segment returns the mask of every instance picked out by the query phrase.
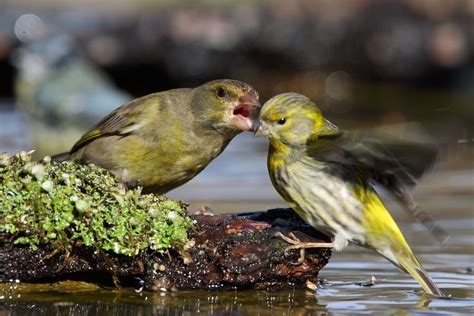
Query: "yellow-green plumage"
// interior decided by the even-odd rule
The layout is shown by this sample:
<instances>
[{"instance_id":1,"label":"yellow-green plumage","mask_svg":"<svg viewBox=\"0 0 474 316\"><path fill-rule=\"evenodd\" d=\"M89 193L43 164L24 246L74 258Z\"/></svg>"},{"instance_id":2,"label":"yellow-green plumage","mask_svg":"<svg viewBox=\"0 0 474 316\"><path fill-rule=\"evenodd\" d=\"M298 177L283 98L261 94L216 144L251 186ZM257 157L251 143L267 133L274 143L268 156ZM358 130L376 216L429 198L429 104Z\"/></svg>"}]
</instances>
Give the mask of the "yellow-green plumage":
<instances>
[{"instance_id":1,"label":"yellow-green plumage","mask_svg":"<svg viewBox=\"0 0 474 316\"><path fill-rule=\"evenodd\" d=\"M413 253L400 230L374 189L373 184L378 183L400 196L406 192L405 187L414 183L428 165L428 160L424 160L424 166L394 157L393 153L402 148L404 144L388 144L356 142L345 137L333 124L326 120L313 102L304 96L294 93L287 93L273 97L263 107L260 114L260 126L257 133L267 135L270 140L268 160L268 168L271 180L276 189L292 208L308 223L332 237L334 246L338 250L344 248L349 241L374 250L414 277L427 293L443 297L443 294L431 279ZM405 149L413 150L419 147L420 155L425 151L422 147L411 144L405 144Z\"/></svg>"},{"instance_id":2,"label":"yellow-green plumage","mask_svg":"<svg viewBox=\"0 0 474 316\"><path fill-rule=\"evenodd\" d=\"M69 153L56 157L70 159L80 163L94 163L107 169L129 187L142 186L145 192L165 193L189 181L207 166L214 158L220 154L234 137L242 131L254 129L252 122L259 106L257 91L249 85L240 81L224 79L212 81L195 88L175 89L152 94L136 99L120 107L111 113L88 132L75 144Z\"/></svg>"}]
</instances>

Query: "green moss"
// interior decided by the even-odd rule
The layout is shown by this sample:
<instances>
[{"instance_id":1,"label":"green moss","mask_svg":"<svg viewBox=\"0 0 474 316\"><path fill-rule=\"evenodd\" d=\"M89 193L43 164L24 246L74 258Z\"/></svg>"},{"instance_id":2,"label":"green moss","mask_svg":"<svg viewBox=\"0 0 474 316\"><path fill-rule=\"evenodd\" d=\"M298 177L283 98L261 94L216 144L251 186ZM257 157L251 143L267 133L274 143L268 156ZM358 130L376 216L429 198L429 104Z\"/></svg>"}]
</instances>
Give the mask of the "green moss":
<instances>
[{"instance_id":1,"label":"green moss","mask_svg":"<svg viewBox=\"0 0 474 316\"><path fill-rule=\"evenodd\" d=\"M40 244L51 243L57 247L69 248L73 245L81 244L132 256L147 248L158 250L183 247L188 241L187 232L194 224L193 220L186 215L185 205L181 202L171 200L165 197L152 194L142 195L140 189L128 190L122 188L108 171L93 165L80 165L70 162L52 162L47 156L42 163L31 161L31 153L24 152L14 155L0 153L0 232L14 234L15 243L28 245L35 250Z\"/></svg>"}]
</instances>

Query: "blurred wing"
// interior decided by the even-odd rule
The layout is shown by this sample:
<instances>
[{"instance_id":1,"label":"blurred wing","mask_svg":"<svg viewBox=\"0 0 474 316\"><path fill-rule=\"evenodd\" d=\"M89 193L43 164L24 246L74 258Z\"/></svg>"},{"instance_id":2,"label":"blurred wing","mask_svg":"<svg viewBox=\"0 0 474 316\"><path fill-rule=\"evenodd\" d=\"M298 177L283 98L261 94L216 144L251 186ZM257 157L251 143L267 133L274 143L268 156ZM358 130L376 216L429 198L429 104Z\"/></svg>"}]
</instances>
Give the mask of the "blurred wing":
<instances>
[{"instance_id":1,"label":"blurred wing","mask_svg":"<svg viewBox=\"0 0 474 316\"><path fill-rule=\"evenodd\" d=\"M364 170L372 181L376 182L390 190L394 190L401 185L416 185L423 174L433 166L436 160L437 150L434 146L409 142L399 142L391 140L366 140L362 139L355 142L340 142L341 153L349 164Z\"/></svg>"},{"instance_id":2,"label":"blurred wing","mask_svg":"<svg viewBox=\"0 0 474 316\"><path fill-rule=\"evenodd\" d=\"M339 174L349 181L362 181L366 183L374 182L381 185L394 195L408 213L421 222L430 230L437 239L444 242L449 238L447 233L438 225L430 214L417 205L409 191L409 187L417 184L422 175L434 165L437 155L437 148L427 143L421 143L406 141L385 135L378 138L375 133L358 133L343 133L339 137L330 139L326 138L321 139L320 144L309 144L308 153L317 159L326 161L332 167L331 171Z\"/></svg>"},{"instance_id":3,"label":"blurred wing","mask_svg":"<svg viewBox=\"0 0 474 316\"><path fill-rule=\"evenodd\" d=\"M139 121L139 117L144 105L139 99L118 108L112 112L101 121L92 129L82 136L82 137L73 147L70 152L70 155L94 140L103 137L114 135L121 135L125 136L129 134L140 127Z\"/></svg>"},{"instance_id":4,"label":"blurred wing","mask_svg":"<svg viewBox=\"0 0 474 316\"><path fill-rule=\"evenodd\" d=\"M345 149L346 155L350 156L349 160L359 168L361 168L368 172L370 179L388 189L396 198L401 204L406 212L422 223L432 234L437 240L443 243L449 239L449 234L439 226L431 214L418 205L409 191L409 187L417 184L419 180L425 172L432 168L436 160L437 154L437 150L433 145L404 142L371 142L367 141Z\"/></svg>"},{"instance_id":5,"label":"blurred wing","mask_svg":"<svg viewBox=\"0 0 474 316\"><path fill-rule=\"evenodd\" d=\"M390 190L398 185L415 185L421 176L434 165L437 155L437 149L417 123L403 123L401 124L392 124L370 129L346 131L332 138L324 138L309 146L311 155L318 157L319 143L323 142L323 147L331 148L325 156L323 160L329 160L346 165L350 168L360 169L370 180L378 183Z\"/></svg>"}]
</instances>

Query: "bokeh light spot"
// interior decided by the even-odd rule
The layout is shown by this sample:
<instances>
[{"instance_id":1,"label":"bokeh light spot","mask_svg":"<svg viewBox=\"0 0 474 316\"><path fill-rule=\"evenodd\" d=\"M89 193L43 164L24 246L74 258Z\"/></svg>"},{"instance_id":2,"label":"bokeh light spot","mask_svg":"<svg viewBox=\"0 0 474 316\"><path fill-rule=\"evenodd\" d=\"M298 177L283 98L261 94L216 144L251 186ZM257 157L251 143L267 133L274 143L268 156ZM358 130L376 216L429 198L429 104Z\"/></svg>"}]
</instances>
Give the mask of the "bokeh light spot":
<instances>
[{"instance_id":1,"label":"bokeh light spot","mask_svg":"<svg viewBox=\"0 0 474 316\"><path fill-rule=\"evenodd\" d=\"M19 17L15 22L14 31L17 38L22 42L29 42L40 37L44 35L45 27L43 21L37 15L31 14L24 14Z\"/></svg>"},{"instance_id":2,"label":"bokeh light spot","mask_svg":"<svg viewBox=\"0 0 474 316\"><path fill-rule=\"evenodd\" d=\"M353 82L351 76L347 72L341 71L337 71L330 74L326 79L326 93L332 98L339 101L348 99L352 94Z\"/></svg>"}]
</instances>

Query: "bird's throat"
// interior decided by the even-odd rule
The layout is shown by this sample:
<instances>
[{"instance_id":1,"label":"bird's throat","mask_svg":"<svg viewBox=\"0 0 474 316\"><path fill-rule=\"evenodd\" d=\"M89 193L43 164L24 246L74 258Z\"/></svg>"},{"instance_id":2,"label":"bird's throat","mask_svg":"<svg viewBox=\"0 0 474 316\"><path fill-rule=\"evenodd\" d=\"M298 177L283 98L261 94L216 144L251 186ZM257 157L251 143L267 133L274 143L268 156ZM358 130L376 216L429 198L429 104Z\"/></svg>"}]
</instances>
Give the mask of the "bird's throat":
<instances>
[{"instance_id":1,"label":"bird's throat","mask_svg":"<svg viewBox=\"0 0 474 316\"><path fill-rule=\"evenodd\" d=\"M279 141L272 140L269 147L268 164L269 168L273 168L273 170L280 168L286 165L287 166L299 160L304 153L303 149L296 148L290 147L290 146Z\"/></svg>"}]
</instances>

